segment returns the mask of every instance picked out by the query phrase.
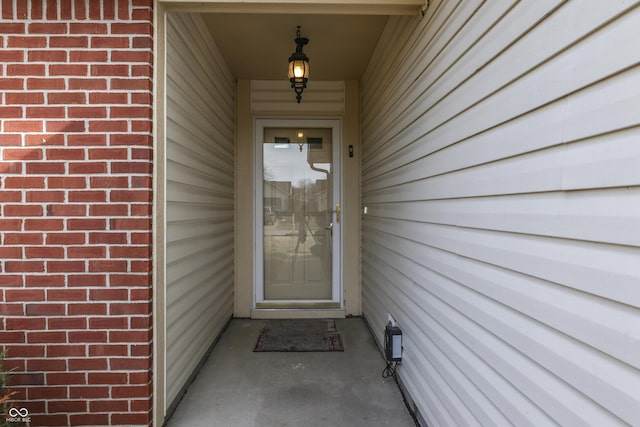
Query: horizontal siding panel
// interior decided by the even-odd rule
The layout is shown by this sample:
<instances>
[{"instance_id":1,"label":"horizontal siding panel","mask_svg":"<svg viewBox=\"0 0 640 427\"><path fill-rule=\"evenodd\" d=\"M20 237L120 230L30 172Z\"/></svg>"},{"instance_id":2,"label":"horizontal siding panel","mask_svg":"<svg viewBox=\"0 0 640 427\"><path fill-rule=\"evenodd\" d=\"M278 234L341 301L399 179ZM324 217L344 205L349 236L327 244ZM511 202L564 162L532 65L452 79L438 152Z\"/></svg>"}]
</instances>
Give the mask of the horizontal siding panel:
<instances>
[{"instance_id":1,"label":"horizontal siding panel","mask_svg":"<svg viewBox=\"0 0 640 427\"><path fill-rule=\"evenodd\" d=\"M197 365L231 316L233 307L233 222L234 188L234 100L235 82L214 43L200 15L168 14L167 73L166 214L166 343L166 396L168 407L177 398Z\"/></svg>"},{"instance_id":2,"label":"horizontal siding panel","mask_svg":"<svg viewBox=\"0 0 640 427\"><path fill-rule=\"evenodd\" d=\"M537 2L432 1L423 18L397 17L390 18L362 81L363 203L367 208L362 230L363 310L380 343L389 312L403 329L404 356L398 372L421 416L430 425L640 425L640 262L640 236L637 225L640 214L640 85L640 52L630 40L640 39L640 7L637 1L575 2L545 0Z\"/></svg>"},{"instance_id":3,"label":"horizontal siding panel","mask_svg":"<svg viewBox=\"0 0 640 427\"><path fill-rule=\"evenodd\" d=\"M251 84L251 108L253 113L273 114L282 113L298 114L302 113L325 114L343 114L345 101L344 82L322 81L314 81L309 83L303 94L303 102L297 103L295 93L287 81L267 81L253 80Z\"/></svg>"}]
</instances>

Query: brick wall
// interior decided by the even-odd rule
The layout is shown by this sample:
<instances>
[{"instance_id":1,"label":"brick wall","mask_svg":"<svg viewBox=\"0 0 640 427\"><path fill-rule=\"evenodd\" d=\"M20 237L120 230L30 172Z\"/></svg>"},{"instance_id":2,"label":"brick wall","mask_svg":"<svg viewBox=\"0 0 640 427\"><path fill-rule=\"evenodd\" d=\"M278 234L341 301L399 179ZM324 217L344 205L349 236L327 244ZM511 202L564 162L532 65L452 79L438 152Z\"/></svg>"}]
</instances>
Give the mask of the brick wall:
<instances>
[{"instance_id":1,"label":"brick wall","mask_svg":"<svg viewBox=\"0 0 640 427\"><path fill-rule=\"evenodd\" d=\"M151 128L152 64L152 0L0 0L0 346L10 351L5 366L17 369L10 380L17 394L12 405L29 409L32 426L101 425L146 425L150 423L151 389L151 215L152 149Z\"/></svg>"}]
</instances>

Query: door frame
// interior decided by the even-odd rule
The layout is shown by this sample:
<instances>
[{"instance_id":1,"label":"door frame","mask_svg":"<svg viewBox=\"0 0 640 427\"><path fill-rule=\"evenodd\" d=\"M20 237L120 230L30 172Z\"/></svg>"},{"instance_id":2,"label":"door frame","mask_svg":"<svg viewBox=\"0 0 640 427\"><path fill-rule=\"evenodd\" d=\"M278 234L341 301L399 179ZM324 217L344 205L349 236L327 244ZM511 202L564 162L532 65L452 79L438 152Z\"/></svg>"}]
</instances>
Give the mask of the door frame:
<instances>
[{"instance_id":1,"label":"door frame","mask_svg":"<svg viewBox=\"0 0 640 427\"><path fill-rule=\"evenodd\" d=\"M265 128L330 128L332 132L332 140L333 180L333 196L332 207L336 204L343 206L342 193L342 119L284 118L255 118L254 125L254 178L253 213L254 221L253 228L254 240L253 273L254 280L253 293L253 310L258 311L262 309L275 310L294 309L298 310L315 309L344 309L343 288L342 280L343 274L342 250L343 246L342 234L342 222L334 221L333 233L332 262L332 298L328 300L265 301L263 275L264 268L263 225L263 137Z\"/></svg>"}]
</instances>

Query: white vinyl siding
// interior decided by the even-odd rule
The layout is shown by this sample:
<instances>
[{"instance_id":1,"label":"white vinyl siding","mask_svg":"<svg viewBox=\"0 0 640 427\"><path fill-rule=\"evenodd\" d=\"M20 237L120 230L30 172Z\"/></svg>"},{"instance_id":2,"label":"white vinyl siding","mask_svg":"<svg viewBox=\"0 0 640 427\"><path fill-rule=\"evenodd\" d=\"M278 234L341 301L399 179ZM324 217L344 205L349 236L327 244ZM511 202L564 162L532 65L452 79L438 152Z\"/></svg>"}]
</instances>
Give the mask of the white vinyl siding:
<instances>
[{"instance_id":1,"label":"white vinyl siding","mask_svg":"<svg viewBox=\"0 0 640 427\"><path fill-rule=\"evenodd\" d=\"M200 15L182 14L168 14L167 31L167 93L166 237L167 241L166 340L166 399L168 406L174 401L205 354L232 315L233 307L233 263L234 151L234 99L235 83L212 39Z\"/></svg>"},{"instance_id":2,"label":"white vinyl siding","mask_svg":"<svg viewBox=\"0 0 640 427\"><path fill-rule=\"evenodd\" d=\"M395 317L403 331L404 357L398 372L422 418L431 426L477 425L564 426L640 425L640 47L640 9L638 1L465 1L431 0L424 17L391 17L362 81L363 204L369 212L363 216L363 312L381 340L388 312Z\"/></svg>"}]
</instances>

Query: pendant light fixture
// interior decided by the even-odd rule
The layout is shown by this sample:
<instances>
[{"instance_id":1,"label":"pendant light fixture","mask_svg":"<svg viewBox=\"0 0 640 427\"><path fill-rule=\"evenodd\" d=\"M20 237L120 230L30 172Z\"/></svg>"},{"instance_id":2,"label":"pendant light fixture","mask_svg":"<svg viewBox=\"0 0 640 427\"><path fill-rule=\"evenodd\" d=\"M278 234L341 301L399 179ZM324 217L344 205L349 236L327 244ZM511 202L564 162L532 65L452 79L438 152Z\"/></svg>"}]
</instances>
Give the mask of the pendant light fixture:
<instances>
[{"instance_id":1,"label":"pendant light fixture","mask_svg":"<svg viewBox=\"0 0 640 427\"><path fill-rule=\"evenodd\" d=\"M289 58L288 73L288 77L292 87L296 94L297 103L301 103L301 95L307 84L309 76L309 58L303 53L303 47L309 42L308 38L301 37L300 30L300 26L297 26L297 30L295 42L296 44L296 51L292 53Z\"/></svg>"}]
</instances>

